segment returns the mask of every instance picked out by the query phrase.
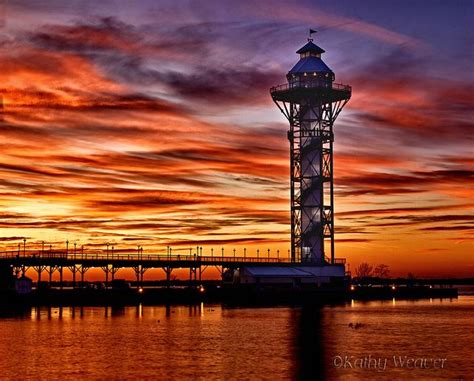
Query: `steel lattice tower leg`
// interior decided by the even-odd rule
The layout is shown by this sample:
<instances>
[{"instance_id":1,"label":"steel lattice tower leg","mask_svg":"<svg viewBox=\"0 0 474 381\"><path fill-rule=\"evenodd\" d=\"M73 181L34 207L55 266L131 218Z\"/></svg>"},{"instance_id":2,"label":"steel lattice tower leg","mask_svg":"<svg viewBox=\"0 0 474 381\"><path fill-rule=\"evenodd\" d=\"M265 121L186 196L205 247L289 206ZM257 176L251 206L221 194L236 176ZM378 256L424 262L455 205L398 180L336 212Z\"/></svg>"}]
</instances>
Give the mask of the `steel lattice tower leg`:
<instances>
[{"instance_id":1,"label":"steel lattice tower leg","mask_svg":"<svg viewBox=\"0 0 474 381\"><path fill-rule=\"evenodd\" d=\"M333 125L337 116L347 101L329 102L323 97L309 97L297 103L284 102L275 100L280 109L290 122L288 137L290 144L290 191L291 213L291 256L293 261L322 264L326 262L334 263L335 250L334 245L334 193L333 170Z\"/></svg>"}]
</instances>

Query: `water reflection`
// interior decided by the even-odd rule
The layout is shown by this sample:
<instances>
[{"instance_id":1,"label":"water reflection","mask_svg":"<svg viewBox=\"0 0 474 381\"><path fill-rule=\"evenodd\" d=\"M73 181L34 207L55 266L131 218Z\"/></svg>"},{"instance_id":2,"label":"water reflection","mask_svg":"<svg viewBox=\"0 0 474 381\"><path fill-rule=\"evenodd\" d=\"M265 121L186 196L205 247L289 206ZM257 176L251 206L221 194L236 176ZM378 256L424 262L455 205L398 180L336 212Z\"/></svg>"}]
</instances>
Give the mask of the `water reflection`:
<instances>
[{"instance_id":1,"label":"water reflection","mask_svg":"<svg viewBox=\"0 0 474 381\"><path fill-rule=\"evenodd\" d=\"M327 306L244 308L227 308L217 305L166 306L52 307L37 307L0 313L0 359L9 359L0 363L0 374L7 379L28 379L40 374L46 379L76 379L80 377L86 379L135 379L140 378L157 379L260 379L264 378L281 379L377 379L384 380L403 379L404 373L391 368L379 374L367 369L335 369L334 356L366 356L389 357L398 354L425 356L449 357L448 368L439 373L429 370L413 370L407 377L425 379L459 377L474 373L473 365L468 363L471 352L474 323L470 317L474 311L474 296L470 299L446 300L442 303L437 299L418 301L389 300L382 302L351 301L345 305ZM37 343L48 343L42 347Z\"/></svg>"},{"instance_id":2,"label":"water reflection","mask_svg":"<svg viewBox=\"0 0 474 381\"><path fill-rule=\"evenodd\" d=\"M143 316L143 306L141 303L136 306L136 317L138 318L142 318Z\"/></svg>"},{"instance_id":3,"label":"water reflection","mask_svg":"<svg viewBox=\"0 0 474 381\"><path fill-rule=\"evenodd\" d=\"M297 310L293 310L291 323L294 327L295 353L295 370L294 379L307 380L325 379L324 348L323 344L324 340L324 334L322 324L323 314L321 306L307 306Z\"/></svg>"},{"instance_id":4,"label":"water reflection","mask_svg":"<svg viewBox=\"0 0 474 381\"><path fill-rule=\"evenodd\" d=\"M116 317L125 316L125 308L126 307L122 306L115 305L111 307L111 315L112 317Z\"/></svg>"}]
</instances>

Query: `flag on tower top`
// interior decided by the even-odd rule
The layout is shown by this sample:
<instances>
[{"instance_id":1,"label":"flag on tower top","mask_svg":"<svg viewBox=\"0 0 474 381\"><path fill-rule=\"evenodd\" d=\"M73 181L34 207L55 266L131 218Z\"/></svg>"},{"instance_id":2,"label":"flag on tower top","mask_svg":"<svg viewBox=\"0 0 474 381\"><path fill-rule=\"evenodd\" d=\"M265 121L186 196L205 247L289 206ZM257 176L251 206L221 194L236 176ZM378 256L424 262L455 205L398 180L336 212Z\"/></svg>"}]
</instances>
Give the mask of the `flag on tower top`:
<instances>
[{"instance_id":1,"label":"flag on tower top","mask_svg":"<svg viewBox=\"0 0 474 381\"><path fill-rule=\"evenodd\" d=\"M313 33L317 33L317 31L313 29L309 29L309 31L310 37Z\"/></svg>"}]
</instances>

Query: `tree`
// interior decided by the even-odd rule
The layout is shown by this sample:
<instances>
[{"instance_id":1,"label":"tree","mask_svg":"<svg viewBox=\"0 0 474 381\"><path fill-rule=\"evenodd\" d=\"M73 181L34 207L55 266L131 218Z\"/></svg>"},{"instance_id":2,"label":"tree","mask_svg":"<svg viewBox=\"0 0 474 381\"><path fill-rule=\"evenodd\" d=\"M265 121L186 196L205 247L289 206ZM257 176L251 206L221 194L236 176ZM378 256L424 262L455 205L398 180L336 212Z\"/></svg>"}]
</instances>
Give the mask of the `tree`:
<instances>
[{"instance_id":1,"label":"tree","mask_svg":"<svg viewBox=\"0 0 474 381\"><path fill-rule=\"evenodd\" d=\"M376 277L383 278L387 278L390 272L389 267L389 266L384 264L380 264L376 266L373 272L374 276Z\"/></svg>"},{"instance_id":2,"label":"tree","mask_svg":"<svg viewBox=\"0 0 474 381\"><path fill-rule=\"evenodd\" d=\"M363 262L364 263L360 263L358 267L355 269L355 273L358 278L363 278L372 276L373 272L373 266L367 263Z\"/></svg>"}]
</instances>

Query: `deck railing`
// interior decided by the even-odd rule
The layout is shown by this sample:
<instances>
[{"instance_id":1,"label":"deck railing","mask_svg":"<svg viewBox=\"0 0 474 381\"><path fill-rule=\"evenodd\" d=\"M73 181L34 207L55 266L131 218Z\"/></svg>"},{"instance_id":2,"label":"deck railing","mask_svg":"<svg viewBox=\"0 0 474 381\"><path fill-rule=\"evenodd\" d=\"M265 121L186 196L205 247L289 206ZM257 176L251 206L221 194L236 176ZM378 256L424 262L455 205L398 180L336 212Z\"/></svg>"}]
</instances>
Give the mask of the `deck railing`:
<instances>
[{"instance_id":1,"label":"deck railing","mask_svg":"<svg viewBox=\"0 0 474 381\"><path fill-rule=\"evenodd\" d=\"M350 92L352 88L351 86L337 83L330 83L322 81L296 81L289 83L281 84L270 88L270 93L278 92L280 91L284 91L295 88L316 88L327 89L329 88L335 90L347 91Z\"/></svg>"},{"instance_id":2,"label":"deck railing","mask_svg":"<svg viewBox=\"0 0 474 381\"><path fill-rule=\"evenodd\" d=\"M15 250L0 252L0 259L37 260L46 260L85 261L119 261L142 262L170 262L191 261L203 264L212 263L291 263L291 258L281 256L271 256L266 253L258 256L243 255L221 255L221 253L214 255L180 254L145 254L136 252L111 252L107 253L101 252L79 252L28 250L22 251ZM345 258L336 258L334 264L345 264Z\"/></svg>"}]
</instances>

